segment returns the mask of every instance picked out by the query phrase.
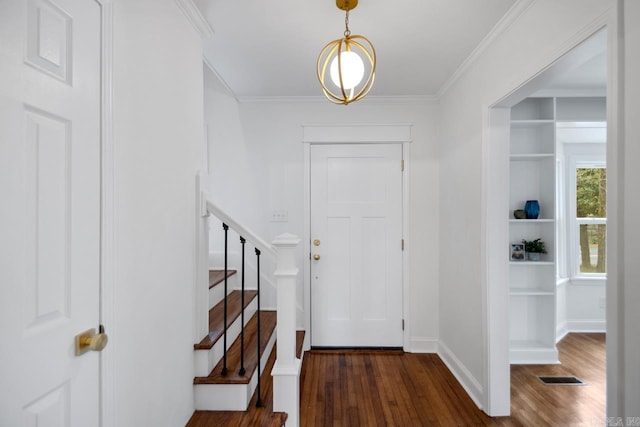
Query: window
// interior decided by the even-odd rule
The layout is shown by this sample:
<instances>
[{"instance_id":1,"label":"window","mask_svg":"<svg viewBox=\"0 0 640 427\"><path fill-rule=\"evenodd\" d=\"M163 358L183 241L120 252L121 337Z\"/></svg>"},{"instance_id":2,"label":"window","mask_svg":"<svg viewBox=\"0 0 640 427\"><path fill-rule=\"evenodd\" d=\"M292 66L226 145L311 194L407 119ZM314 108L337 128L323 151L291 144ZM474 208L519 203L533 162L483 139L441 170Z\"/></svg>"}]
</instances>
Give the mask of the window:
<instances>
[{"instance_id":1,"label":"window","mask_svg":"<svg viewBox=\"0 0 640 427\"><path fill-rule=\"evenodd\" d=\"M579 276L602 275L606 274L606 168L602 165L589 165L577 164L575 170L575 211L574 232L577 239L576 267L574 275Z\"/></svg>"}]
</instances>

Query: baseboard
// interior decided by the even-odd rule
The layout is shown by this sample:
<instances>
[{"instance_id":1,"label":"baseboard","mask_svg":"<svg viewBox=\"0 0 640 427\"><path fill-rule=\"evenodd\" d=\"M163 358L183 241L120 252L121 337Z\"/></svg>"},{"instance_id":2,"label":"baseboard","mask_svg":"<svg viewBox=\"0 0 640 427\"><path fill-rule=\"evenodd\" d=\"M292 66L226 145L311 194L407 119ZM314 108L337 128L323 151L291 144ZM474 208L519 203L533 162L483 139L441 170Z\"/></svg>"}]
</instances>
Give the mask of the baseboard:
<instances>
[{"instance_id":1,"label":"baseboard","mask_svg":"<svg viewBox=\"0 0 640 427\"><path fill-rule=\"evenodd\" d=\"M568 320L567 325L568 332L582 332L586 333L593 332L602 333L606 332L606 320L599 320L586 319L582 320Z\"/></svg>"},{"instance_id":2,"label":"baseboard","mask_svg":"<svg viewBox=\"0 0 640 427\"><path fill-rule=\"evenodd\" d=\"M568 325L569 324L565 321L557 325L556 330L556 343L563 339L570 331Z\"/></svg>"},{"instance_id":3,"label":"baseboard","mask_svg":"<svg viewBox=\"0 0 640 427\"><path fill-rule=\"evenodd\" d=\"M409 341L409 348L404 350L411 353L438 353L438 340L434 338L411 337Z\"/></svg>"},{"instance_id":4,"label":"baseboard","mask_svg":"<svg viewBox=\"0 0 640 427\"><path fill-rule=\"evenodd\" d=\"M482 400L483 402L483 388L481 385L448 347L441 341L438 342L438 354L448 368L474 402L478 408L483 409Z\"/></svg>"}]
</instances>

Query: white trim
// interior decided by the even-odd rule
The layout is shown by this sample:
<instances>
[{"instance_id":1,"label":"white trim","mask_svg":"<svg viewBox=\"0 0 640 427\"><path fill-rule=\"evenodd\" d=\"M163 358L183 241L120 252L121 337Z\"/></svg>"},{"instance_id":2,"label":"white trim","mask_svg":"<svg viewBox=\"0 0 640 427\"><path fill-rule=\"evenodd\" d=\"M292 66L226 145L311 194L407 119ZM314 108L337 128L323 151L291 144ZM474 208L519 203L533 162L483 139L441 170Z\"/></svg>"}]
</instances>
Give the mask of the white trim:
<instances>
[{"instance_id":1,"label":"white trim","mask_svg":"<svg viewBox=\"0 0 640 427\"><path fill-rule=\"evenodd\" d=\"M446 344L439 340L438 347L438 355L474 402L479 408L484 410L482 403L483 390L481 384L476 380L468 369L464 365L451 351Z\"/></svg>"},{"instance_id":2,"label":"white trim","mask_svg":"<svg viewBox=\"0 0 640 427\"><path fill-rule=\"evenodd\" d=\"M372 104L397 105L405 105L424 104L429 105L438 103L438 98L434 95L391 96L380 96L370 95L358 102L358 105ZM326 97L319 95L315 96L242 96L235 98L241 103L282 103L286 104L293 103L299 103L330 104Z\"/></svg>"},{"instance_id":3,"label":"white trim","mask_svg":"<svg viewBox=\"0 0 640 427\"><path fill-rule=\"evenodd\" d=\"M462 63L445 83L441 86L436 95L436 99L441 99L446 93L455 83L475 62L494 41L499 36L511 26L534 2L534 0L518 0L507 12L481 41L478 45L466 59Z\"/></svg>"},{"instance_id":4,"label":"white trim","mask_svg":"<svg viewBox=\"0 0 640 427\"><path fill-rule=\"evenodd\" d=\"M567 321L563 321L565 322L559 323L556 326L556 344L560 341L570 332Z\"/></svg>"},{"instance_id":5,"label":"white trim","mask_svg":"<svg viewBox=\"0 0 640 427\"><path fill-rule=\"evenodd\" d=\"M413 353L438 353L439 346L439 342L437 338L411 337L409 339L409 348L404 350Z\"/></svg>"},{"instance_id":6,"label":"white trim","mask_svg":"<svg viewBox=\"0 0 640 427\"><path fill-rule=\"evenodd\" d=\"M101 212L100 310L100 323L105 326L107 335L116 336L114 306L114 279L115 275L114 234L115 221L114 202L114 155L113 132L113 7L112 0L96 0L101 8L101 98ZM112 340L100 354L100 414L99 419L100 427L115 426L115 416L117 412L115 394L115 388L114 345L117 346L117 340Z\"/></svg>"},{"instance_id":7,"label":"white trim","mask_svg":"<svg viewBox=\"0 0 640 427\"><path fill-rule=\"evenodd\" d=\"M235 102L240 102L239 99L231 88L216 69L211 63L206 56L203 56L203 62L223 87L229 96L233 97L237 101Z\"/></svg>"},{"instance_id":8,"label":"white trim","mask_svg":"<svg viewBox=\"0 0 640 427\"><path fill-rule=\"evenodd\" d=\"M624 208L625 182L624 178L625 172L624 152L626 143L625 139L624 70L624 2L617 0L607 25L607 151L608 186L607 215L612 219L608 227L607 267L609 283L606 289L606 315L607 327L606 350L607 359L606 374L606 414L611 415L622 415L625 401L624 391L626 385L625 366L630 366L624 361L625 322L624 280L625 276L624 225Z\"/></svg>"},{"instance_id":9,"label":"white trim","mask_svg":"<svg viewBox=\"0 0 640 427\"><path fill-rule=\"evenodd\" d=\"M411 142L411 124L353 124L349 125L321 124L303 125L304 178L303 211L304 219L303 254L311 254L311 231L310 227L311 203L310 184L311 180L310 153L310 145L328 143L339 144L374 143L402 144L402 153L405 166L403 180L402 209L403 237L405 241L405 249L402 254L403 309L403 317L405 321L405 329L403 333L403 348L411 349L410 338L411 323L409 298L410 292L409 261L410 246L409 241L410 228L409 215L410 198L409 185L410 151L408 147ZM310 283L311 261L309 256L303 256L303 289L305 316L304 323L310 343L312 331L311 326L311 294Z\"/></svg>"},{"instance_id":10,"label":"white trim","mask_svg":"<svg viewBox=\"0 0 640 427\"><path fill-rule=\"evenodd\" d=\"M509 296L509 267L502 251L494 249L507 247L509 240L508 228L504 224L504 212L508 212L509 174L510 109L495 107L491 108L485 107L483 111L484 128L482 138L481 235L481 244L484 249L484 259L481 265L483 351L485 355L483 370L483 383L485 392L483 406L489 416L505 416L510 414L510 403L509 334L507 325L509 320L508 302Z\"/></svg>"},{"instance_id":11,"label":"white trim","mask_svg":"<svg viewBox=\"0 0 640 427\"><path fill-rule=\"evenodd\" d=\"M602 287L607 285L607 279L606 275L596 275L592 277L587 276L575 277L571 279L567 279L571 286L589 286Z\"/></svg>"},{"instance_id":12,"label":"white trim","mask_svg":"<svg viewBox=\"0 0 640 427\"><path fill-rule=\"evenodd\" d=\"M596 279L606 281L606 273L581 273L578 258L580 252L579 243L580 238L579 233L579 226L585 224L607 224L606 218L599 219L581 218L577 218L575 213L577 208L576 201L576 172L578 168L602 168L606 169L606 154L593 154L601 149L597 147L589 148L588 153L583 154L567 148L565 150L565 169L566 177L565 182L566 186L563 190L567 213L566 220L566 232L567 246L565 249L567 270L572 283L576 280L585 279Z\"/></svg>"},{"instance_id":13,"label":"white trim","mask_svg":"<svg viewBox=\"0 0 640 427\"><path fill-rule=\"evenodd\" d=\"M402 176L402 208L403 212L402 217L402 234L404 249L402 255L403 307L403 317L404 321L403 342L405 349L409 346L409 350L413 352L413 344L411 340L412 320L410 308L411 306L411 290L409 278L410 271L411 235L409 226L410 218L410 205L409 201L410 187L410 175L411 171L410 154L411 144L407 143L402 143L402 157L404 166L404 170Z\"/></svg>"},{"instance_id":14,"label":"white trim","mask_svg":"<svg viewBox=\"0 0 640 427\"><path fill-rule=\"evenodd\" d=\"M337 124L321 124L317 125L303 125L303 143L326 144L346 144L369 143L400 143L411 142L411 124L351 124L347 125Z\"/></svg>"},{"instance_id":15,"label":"white trim","mask_svg":"<svg viewBox=\"0 0 640 427\"><path fill-rule=\"evenodd\" d=\"M192 0L175 0L175 2L198 35L203 39L211 36L215 33L212 28L199 9Z\"/></svg>"},{"instance_id":16,"label":"white trim","mask_svg":"<svg viewBox=\"0 0 640 427\"><path fill-rule=\"evenodd\" d=\"M207 334L209 330L209 300L208 296L209 292L209 236L209 217L206 207L206 200L205 196L208 185L208 176L199 170L195 178L195 203L194 207L195 239L195 271L193 287L194 305L193 316L193 332L192 341L195 343L199 342L201 338Z\"/></svg>"},{"instance_id":17,"label":"white trim","mask_svg":"<svg viewBox=\"0 0 640 427\"><path fill-rule=\"evenodd\" d=\"M504 107L511 107L523 99L534 94L538 94L550 81L548 77L545 77L545 73L552 67L566 67L561 64L557 64L558 60L589 39L594 35L605 28L610 22L611 9L601 15L570 37L567 42L551 53L544 59L540 60L541 67L535 73L525 76L514 76L511 82L511 90L503 93L488 105Z\"/></svg>"},{"instance_id":18,"label":"white trim","mask_svg":"<svg viewBox=\"0 0 640 427\"><path fill-rule=\"evenodd\" d=\"M595 333L606 333L606 320L580 319L573 319L567 321L567 330L570 332Z\"/></svg>"},{"instance_id":19,"label":"white trim","mask_svg":"<svg viewBox=\"0 0 640 427\"><path fill-rule=\"evenodd\" d=\"M542 67L529 76L515 76L511 90L504 93L489 104L491 109L497 107L510 107L540 89L546 71L555 64L557 60L578 46L600 30L612 24L615 17L610 9L577 32L556 50L541 61ZM510 384L504 381L499 370L490 370L491 365L497 367L501 364L504 351L509 348L508 333L508 323L490 322L490 313L503 313L508 307L508 297L503 295L493 295L487 302L483 321L485 325L483 330L487 332L484 337L485 343L484 351L486 359L484 384L488 394L484 399L493 399L490 395L492 391L508 396L510 392ZM495 277L485 258L482 268L488 270L488 276L482 278L482 288L483 294L492 295L494 291L489 287L502 286L499 281L502 277ZM482 219L481 232L483 236L491 236L496 229L492 216L483 211L486 216ZM495 174L496 163L500 164L500 153L495 152L483 160L483 178L488 171L491 166ZM608 72L608 96L612 93L611 84L615 73ZM483 134L488 131L490 120L485 120L483 124ZM609 41L608 49L612 48L611 38L613 35L610 28L608 33ZM608 120L616 116L611 114L612 109L608 107ZM490 146L494 142L492 135L486 143ZM486 185L499 185L493 180ZM494 247L490 245L485 248L490 252ZM613 345L608 342L608 349ZM608 257L614 255L609 251ZM613 212L609 211L609 215L613 216ZM608 202L614 202L610 197ZM611 131L611 124L607 129ZM609 107L613 103L608 102ZM610 265L610 269L616 268Z\"/></svg>"},{"instance_id":20,"label":"white trim","mask_svg":"<svg viewBox=\"0 0 640 427\"><path fill-rule=\"evenodd\" d=\"M311 300L310 296L311 266L309 257L304 255L311 254L311 246L310 207L311 203L310 184L310 175L311 171L310 164L310 144L306 142L303 146L303 201L303 247L302 251L304 260L302 264L304 318L303 323L306 330L303 351L309 350L311 345Z\"/></svg>"}]
</instances>

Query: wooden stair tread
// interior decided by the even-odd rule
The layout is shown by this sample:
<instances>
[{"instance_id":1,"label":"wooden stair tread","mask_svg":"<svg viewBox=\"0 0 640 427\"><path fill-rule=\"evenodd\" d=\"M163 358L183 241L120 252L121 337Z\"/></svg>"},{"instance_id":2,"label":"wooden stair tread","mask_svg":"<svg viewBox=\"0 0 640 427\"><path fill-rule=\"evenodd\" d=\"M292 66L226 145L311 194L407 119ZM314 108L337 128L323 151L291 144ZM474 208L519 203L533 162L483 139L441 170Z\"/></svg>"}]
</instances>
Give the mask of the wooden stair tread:
<instances>
[{"instance_id":1,"label":"wooden stair tread","mask_svg":"<svg viewBox=\"0 0 640 427\"><path fill-rule=\"evenodd\" d=\"M283 412L273 412L273 379L271 372L275 363L277 351L277 343L276 343L261 376L263 407L256 407L257 393L254 394L246 411L195 411L188 423L186 427L236 426L283 427L289 415ZM301 357L305 331L296 331L296 343L297 357Z\"/></svg>"},{"instance_id":2,"label":"wooden stair tread","mask_svg":"<svg viewBox=\"0 0 640 427\"><path fill-rule=\"evenodd\" d=\"M227 366L228 372L226 376L221 375L223 360L221 360L207 377L195 377L194 384L248 384L257 366L257 317L258 313L255 313L245 327L245 357L244 361L245 369L245 375L239 375L238 371L240 367L240 336L236 339L227 352ZM277 316L275 311L259 311L261 322L261 350L263 352L275 328Z\"/></svg>"},{"instance_id":3,"label":"wooden stair tread","mask_svg":"<svg viewBox=\"0 0 640 427\"><path fill-rule=\"evenodd\" d=\"M202 339L200 343L194 345L194 349L199 350L206 350L211 349L224 332L224 299L209 310L209 334ZM242 291L238 290L234 290L228 295L227 304L227 326L231 325L241 314ZM257 291L245 291L245 302L244 307L246 308L257 295Z\"/></svg>"},{"instance_id":4,"label":"wooden stair tread","mask_svg":"<svg viewBox=\"0 0 640 427\"><path fill-rule=\"evenodd\" d=\"M224 276L225 278L224 270L209 270L209 289L210 289L219 284L224 282ZM227 279L237 273L237 270L227 270Z\"/></svg>"},{"instance_id":5,"label":"wooden stair tread","mask_svg":"<svg viewBox=\"0 0 640 427\"><path fill-rule=\"evenodd\" d=\"M304 341L305 331L296 331L296 358L300 358L302 354L303 346Z\"/></svg>"},{"instance_id":6,"label":"wooden stair tread","mask_svg":"<svg viewBox=\"0 0 640 427\"><path fill-rule=\"evenodd\" d=\"M237 426L283 427L288 417L286 412L273 412L273 380L271 372L276 360L276 347L274 347L261 376L262 400L263 406L256 408L257 396L255 392L246 411L195 411L188 423L185 427Z\"/></svg>"}]
</instances>

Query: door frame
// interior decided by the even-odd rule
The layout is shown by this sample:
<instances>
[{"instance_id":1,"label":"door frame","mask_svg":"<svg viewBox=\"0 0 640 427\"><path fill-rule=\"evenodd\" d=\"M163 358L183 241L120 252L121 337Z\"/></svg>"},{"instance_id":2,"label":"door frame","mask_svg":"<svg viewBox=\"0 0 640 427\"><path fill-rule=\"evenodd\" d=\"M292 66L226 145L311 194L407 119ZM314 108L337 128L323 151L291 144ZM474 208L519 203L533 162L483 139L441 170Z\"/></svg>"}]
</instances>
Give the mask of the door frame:
<instances>
[{"instance_id":1,"label":"door frame","mask_svg":"<svg viewBox=\"0 0 640 427\"><path fill-rule=\"evenodd\" d=\"M101 240L100 257L100 282L99 321L101 325L105 325L107 334L112 336L116 333L115 328L113 288L115 274L114 239L114 166L113 120L113 0L94 0L101 8L101 161L100 179L101 183L100 208L100 236ZM115 426L115 412L114 408L115 394L115 384L113 368L114 340L99 353L99 388L100 398L99 407L100 413L99 417L101 426Z\"/></svg>"},{"instance_id":2,"label":"door frame","mask_svg":"<svg viewBox=\"0 0 640 427\"><path fill-rule=\"evenodd\" d=\"M410 200L410 191L409 184L410 166L411 124L310 124L303 125L304 177L304 193L303 280L303 310L304 314L303 327L308 333L304 345L305 351L310 348L312 330L311 329L311 259L307 254L311 254L311 197L310 190L311 176L310 157L311 145L331 144L336 145L343 144L347 145L366 144L399 144L402 148L402 157L404 161L404 172L402 176L402 233L404 241L404 250L402 254L402 315L404 320L403 341L403 347L405 351L411 351L411 345L410 289L409 264L410 256L410 218L409 214Z\"/></svg>"},{"instance_id":3,"label":"door frame","mask_svg":"<svg viewBox=\"0 0 640 427\"><path fill-rule=\"evenodd\" d=\"M508 233L504 225L504 212L508 212L508 153L510 108L522 99L544 88L559 59L569 54L597 32L603 30L607 32L607 169L618 170L618 154L619 102L617 79L618 73L618 17L616 7L608 12L580 31L556 53L544 61L546 65L529 78L495 100L483 105L481 242L485 255L481 263L482 313L485 359L483 369L483 409L489 416L504 416L510 414L510 376L508 318L508 266L502 250L508 240ZM617 264L608 262L607 303L607 360L615 360L617 355L619 308L617 306L618 284L616 279L618 274ZM607 363L607 411L611 412L623 400L616 394L620 388L615 386L612 379L623 385L616 363ZM618 244L615 221L608 225L607 237L609 249L607 253L608 260L616 259ZM609 217L616 218L618 202L615 191L608 191L609 197L607 208ZM616 187L615 175L610 181L610 190ZM613 404L613 396L618 398Z\"/></svg>"}]
</instances>

